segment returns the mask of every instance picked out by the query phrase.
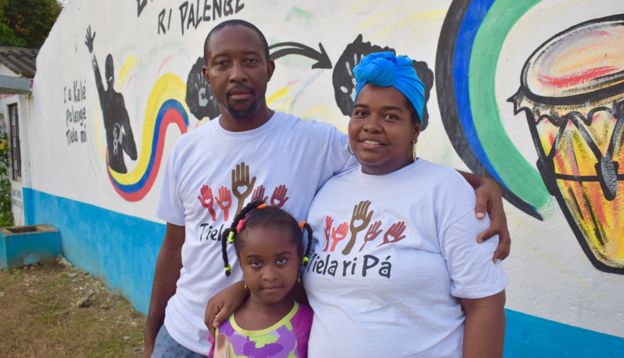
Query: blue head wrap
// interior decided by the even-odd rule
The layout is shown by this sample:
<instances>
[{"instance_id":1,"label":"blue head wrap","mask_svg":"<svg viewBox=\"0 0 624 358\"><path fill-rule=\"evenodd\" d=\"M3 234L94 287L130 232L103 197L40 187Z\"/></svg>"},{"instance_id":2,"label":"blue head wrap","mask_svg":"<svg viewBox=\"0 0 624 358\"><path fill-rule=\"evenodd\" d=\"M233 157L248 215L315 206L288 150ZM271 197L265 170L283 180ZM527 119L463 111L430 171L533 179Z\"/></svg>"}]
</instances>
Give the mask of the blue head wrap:
<instances>
[{"instance_id":1,"label":"blue head wrap","mask_svg":"<svg viewBox=\"0 0 624 358\"><path fill-rule=\"evenodd\" d=\"M362 88L368 83L381 87L394 87L408 99L416 111L421 122L423 114L425 98L424 91L424 84L417 74L412 64L412 59L406 56L396 56L391 52L376 52L363 57L359 64L354 69L354 73L357 84L355 95L356 100Z\"/></svg>"}]
</instances>

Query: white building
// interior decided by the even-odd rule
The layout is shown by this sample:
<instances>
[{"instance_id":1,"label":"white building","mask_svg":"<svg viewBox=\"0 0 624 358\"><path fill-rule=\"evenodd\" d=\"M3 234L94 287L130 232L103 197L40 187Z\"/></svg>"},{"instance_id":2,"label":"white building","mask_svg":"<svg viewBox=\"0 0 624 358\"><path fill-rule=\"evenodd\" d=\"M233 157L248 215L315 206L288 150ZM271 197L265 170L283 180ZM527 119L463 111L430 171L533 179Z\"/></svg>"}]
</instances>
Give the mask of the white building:
<instances>
[{"instance_id":1,"label":"white building","mask_svg":"<svg viewBox=\"0 0 624 358\"><path fill-rule=\"evenodd\" d=\"M23 128L28 126L32 105L32 82L36 69L36 59L38 50L34 49L11 47L0 47L0 122L3 132L8 136L9 154L9 176L12 188L11 195L12 208L15 224L20 225L24 224L22 188L24 185L29 186L28 153L27 129Z\"/></svg>"},{"instance_id":2,"label":"white building","mask_svg":"<svg viewBox=\"0 0 624 358\"><path fill-rule=\"evenodd\" d=\"M430 71L429 125L419 138L418 155L436 162L493 176L505 187L505 207L513 240L511 256L503 263L508 274L506 356L621 356L624 349L624 194L624 86L624 55L624 6L621 0L518 0L344 1L260 1L238 0L175 1L75 0L67 3L37 58L37 71L32 87L20 71L0 59L1 84L13 94L0 97L0 115L19 123L21 173L14 173L14 206L18 224L48 223L60 229L65 256L76 265L102 278L113 289L122 292L140 311L147 311L155 261L166 226L152 215L170 146L180 135L217 116L216 108L201 74L204 37L214 25L228 18L242 18L255 24L266 34L277 68L266 93L269 107L331 123L345 130L353 91L351 70L362 55L388 47L416 59ZM114 109L102 90L124 101Z\"/></svg>"}]
</instances>

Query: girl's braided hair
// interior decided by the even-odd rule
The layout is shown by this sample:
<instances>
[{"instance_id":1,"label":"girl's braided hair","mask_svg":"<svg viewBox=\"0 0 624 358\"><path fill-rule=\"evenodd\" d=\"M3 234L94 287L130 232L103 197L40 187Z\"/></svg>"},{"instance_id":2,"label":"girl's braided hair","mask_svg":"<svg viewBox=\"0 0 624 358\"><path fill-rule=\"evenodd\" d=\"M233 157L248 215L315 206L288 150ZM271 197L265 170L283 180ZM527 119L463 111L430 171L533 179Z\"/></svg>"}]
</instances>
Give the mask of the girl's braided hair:
<instances>
[{"instance_id":1,"label":"girl's braided hair","mask_svg":"<svg viewBox=\"0 0 624 358\"><path fill-rule=\"evenodd\" d=\"M224 231L221 238L222 254L226 276L230 276L231 270L227 253L227 243L233 243L237 253L243 244L240 239L242 235L247 229L260 226L277 226L283 229L290 231L291 237L297 246L298 251L302 257L303 265L306 266L309 260L312 243L312 227L306 222L298 223L289 213L277 207L269 206L262 201L253 201L245 206L236 216L232 222L231 226ZM308 235L307 243L304 251L303 229Z\"/></svg>"}]
</instances>

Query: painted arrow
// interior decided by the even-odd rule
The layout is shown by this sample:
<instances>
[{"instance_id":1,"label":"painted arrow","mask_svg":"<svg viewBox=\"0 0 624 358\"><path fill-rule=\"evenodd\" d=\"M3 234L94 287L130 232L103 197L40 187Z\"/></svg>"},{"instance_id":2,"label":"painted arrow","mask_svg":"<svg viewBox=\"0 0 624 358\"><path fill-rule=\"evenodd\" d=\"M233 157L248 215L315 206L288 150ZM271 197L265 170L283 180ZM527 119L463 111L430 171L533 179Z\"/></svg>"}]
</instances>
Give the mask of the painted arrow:
<instances>
[{"instance_id":1,"label":"painted arrow","mask_svg":"<svg viewBox=\"0 0 624 358\"><path fill-rule=\"evenodd\" d=\"M292 54L304 56L317 61L317 62L310 67L314 68L332 69L332 64L330 59L321 43L319 45L320 52L308 46L295 42L285 42L279 43L270 46L268 50L272 51L269 56L273 61L281 57Z\"/></svg>"}]
</instances>

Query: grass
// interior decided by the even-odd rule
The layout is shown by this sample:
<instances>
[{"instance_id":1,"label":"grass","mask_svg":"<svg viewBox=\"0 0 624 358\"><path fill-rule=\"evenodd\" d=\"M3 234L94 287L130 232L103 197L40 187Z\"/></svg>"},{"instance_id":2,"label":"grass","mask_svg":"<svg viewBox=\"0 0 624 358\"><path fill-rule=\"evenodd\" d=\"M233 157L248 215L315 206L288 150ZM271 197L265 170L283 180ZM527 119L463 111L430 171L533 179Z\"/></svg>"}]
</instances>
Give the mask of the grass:
<instances>
[{"instance_id":1,"label":"grass","mask_svg":"<svg viewBox=\"0 0 624 358\"><path fill-rule=\"evenodd\" d=\"M52 263L9 270L0 270L0 347L0 357L136 357L142 355L142 341L145 317L133 309L123 297L108 292L103 284L88 274L58 263Z\"/></svg>"}]
</instances>

